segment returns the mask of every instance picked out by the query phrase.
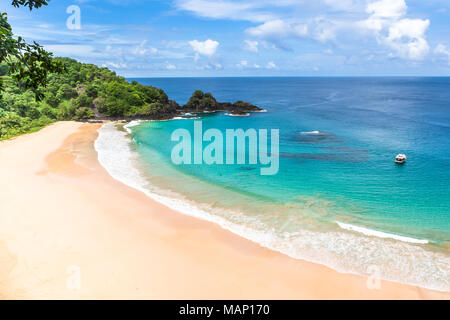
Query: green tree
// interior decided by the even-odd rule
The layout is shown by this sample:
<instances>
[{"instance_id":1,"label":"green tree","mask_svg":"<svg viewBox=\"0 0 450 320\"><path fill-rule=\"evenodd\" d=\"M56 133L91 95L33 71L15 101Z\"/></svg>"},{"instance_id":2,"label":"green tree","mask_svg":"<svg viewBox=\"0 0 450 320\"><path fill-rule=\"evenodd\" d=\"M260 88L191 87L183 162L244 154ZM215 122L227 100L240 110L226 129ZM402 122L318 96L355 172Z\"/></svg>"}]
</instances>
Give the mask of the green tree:
<instances>
[{"instance_id":1,"label":"green tree","mask_svg":"<svg viewBox=\"0 0 450 320\"><path fill-rule=\"evenodd\" d=\"M88 96L93 98L97 97L98 93L98 85L94 83L91 83L87 85L86 89L86 93Z\"/></svg>"},{"instance_id":2,"label":"green tree","mask_svg":"<svg viewBox=\"0 0 450 320\"><path fill-rule=\"evenodd\" d=\"M0 63L5 63L8 67L10 75L21 84L24 88L28 88L33 90L38 100L42 98L43 94L37 88L47 85L47 75L52 72L63 72L64 68L59 61L52 59L52 54L44 50L42 46L34 42L32 44L26 43L22 37L15 38L7 18L7 14L0 11ZM48 4L48 0L13 0L12 5L16 7L25 6L31 10ZM0 77L0 93L3 93L3 82Z\"/></svg>"},{"instance_id":3,"label":"green tree","mask_svg":"<svg viewBox=\"0 0 450 320\"><path fill-rule=\"evenodd\" d=\"M78 93L77 93L76 89L72 88L69 84L63 84L58 91L56 97L62 100L65 99L70 99L76 97Z\"/></svg>"},{"instance_id":4,"label":"green tree","mask_svg":"<svg viewBox=\"0 0 450 320\"><path fill-rule=\"evenodd\" d=\"M50 119L57 119L59 114L58 110L53 107L47 103L45 102L41 102L40 107L40 113Z\"/></svg>"},{"instance_id":5,"label":"green tree","mask_svg":"<svg viewBox=\"0 0 450 320\"><path fill-rule=\"evenodd\" d=\"M7 75L8 71L8 65L5 63L1 63L0 66L0 76L4 76Z\"/></svg>"},{"instance_id":6,"label":"green tree","mask_svg":"<svg viewBox=\"0 0 450 320\"><path fill-rule=\"evenodd\" d=\"M75 119L80 120L92 118L94 117L94 112L91 110L85 107L77 110L75 114Z\"/></svg>"},{"instance_id":7,"label":"green tree","mask_svg":"<svg viewBox=\"0 0 450 320\"><path fill-rule=\"evenodd\" d=\"M28 92L26 92L22 94L17 96L14 100L14 107L18 114L22 117L27 117L32 110L32 109L36 107L36 102L35 104L34 97Z\"/></svg>"},{"instance_id":8,"label":"green tree","mask_svg":"<svg viewBox=\"0 0 450 320\"><path fill-rule=\"evenodd\" d=\"M49 91L48 90L45 94L45 102L46 102L51 106L55 108L58 106L61 101L61 98Z\"/></svg>"},{"instance_id":9,"label":"green tree","mask_svg":"<svg viewBox=\"0 0 450 320\"><path fill-rule=\"evenodd\" d=\"M73 100L73 105L79 108L82 107L89 107L91 104L93 99L85 94L80 94L77 98Z\"/></svg>"}]
</instances>

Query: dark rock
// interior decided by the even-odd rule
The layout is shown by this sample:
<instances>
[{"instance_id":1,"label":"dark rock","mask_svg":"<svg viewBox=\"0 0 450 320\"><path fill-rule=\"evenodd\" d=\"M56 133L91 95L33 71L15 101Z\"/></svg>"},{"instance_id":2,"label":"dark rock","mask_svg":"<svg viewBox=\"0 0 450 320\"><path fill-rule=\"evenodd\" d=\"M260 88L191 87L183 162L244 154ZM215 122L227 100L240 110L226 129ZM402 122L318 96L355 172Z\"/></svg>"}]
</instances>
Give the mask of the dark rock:
<instances>
[{"instance_id":1,"label":"dark rock","mask_svg":"<svg viewBox=\"0 0 450 320\"><path fill-rule=\"evenodd\" d=\"M193 112L198 113L207 112L228 111L232 114L244 114L250 112L255 112L262 111L262 109L258 107L247 102L241 101L236 101L235 103L225 102L219 102L213 97L211 93L204 93L198 90L193 93L187 104L180 108L179 109L185 112Z\"/></svg>"}]
</instances>

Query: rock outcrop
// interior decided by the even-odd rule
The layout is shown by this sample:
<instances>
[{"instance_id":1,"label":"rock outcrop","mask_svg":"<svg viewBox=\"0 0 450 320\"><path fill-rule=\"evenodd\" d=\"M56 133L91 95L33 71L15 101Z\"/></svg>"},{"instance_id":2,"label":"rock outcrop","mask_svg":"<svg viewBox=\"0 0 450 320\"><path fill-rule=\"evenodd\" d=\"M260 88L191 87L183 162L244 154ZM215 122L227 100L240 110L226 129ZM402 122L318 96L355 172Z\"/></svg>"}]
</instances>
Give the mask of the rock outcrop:
<instances>
[{"instance_id":1,"label":"rock outcrop","mask_svg":"<svg viewBox=\"0 0 450 320\"><path fill-rule=\"evenodd\" d=\"M227 111L233 114L240 115L245 114L249 112L255 112L262 111L262 109L250 103L242 101L237 101L233 103L227 102L219 102L213 97L211 93L204 93L198 90L193 93L187 104L178 109L185 112L196 113L210 112L223 111Z\"/></svg>"}]
</instances>

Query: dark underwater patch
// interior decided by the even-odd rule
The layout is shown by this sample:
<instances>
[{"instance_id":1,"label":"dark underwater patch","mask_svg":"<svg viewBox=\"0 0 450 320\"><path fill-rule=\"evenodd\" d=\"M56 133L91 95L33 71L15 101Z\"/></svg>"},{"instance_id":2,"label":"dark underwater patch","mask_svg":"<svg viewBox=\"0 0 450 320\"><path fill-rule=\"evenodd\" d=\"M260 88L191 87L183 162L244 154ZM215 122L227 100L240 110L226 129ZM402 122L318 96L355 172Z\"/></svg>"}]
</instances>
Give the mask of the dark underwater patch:
<instances>
[{"instance_id":1,"label":"dark underwater patch","mask_svg":"<svg viewBox=\"0 0 450 320\"><path fill-rule=\"evenodd\" d=\"M365 162L369 160L369 152L366 150L347 148L349 147L342 147L342 150L346 150L339 152L315 153L290 153L284 152L280 153L280 158L286 158L302 160L312 160L334 162L348 162L352 163Z\"/></svg>"}]
</instances>

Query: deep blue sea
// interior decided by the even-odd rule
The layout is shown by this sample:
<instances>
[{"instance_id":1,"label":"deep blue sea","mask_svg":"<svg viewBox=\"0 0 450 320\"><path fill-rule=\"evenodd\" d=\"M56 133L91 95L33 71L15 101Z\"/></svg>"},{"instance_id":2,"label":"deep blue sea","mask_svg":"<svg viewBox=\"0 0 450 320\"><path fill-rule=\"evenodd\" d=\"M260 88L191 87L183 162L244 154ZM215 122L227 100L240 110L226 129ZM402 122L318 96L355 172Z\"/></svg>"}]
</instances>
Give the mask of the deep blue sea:
<instances>
[{"instance_id":1,"label":"deep blue sea","mask_svg":"<svg viewBox=\"0 0 450 320\"><path fill-rule=\"evenodd\" d=\"M165 199L177 199L180 211L215 222L232 231L268 247L294 257L324 264L343 272L368 274L375 266L383 278L448 291L450 284L450 78L271 78L175 78L129 79L164 89L170 98L183 105L196 89L212 93L218 101L244 100L259 106L268 112L254 113L247 117L232 117L222 113L207 114L195 119L144 122L128 127L128 148L135 156L132 164L146 182L138 187ZM280 134L279 173L272 176L260 176L259 165L174 165L171 160L171 151L176 143L170 140L171 133L179 127L193 131L193 123L200 120L206 129L279 129ZM408 158L404 165L394 164L394 157L403 152ZM113 139L112 127L105 128L103 138ZM127 184L133 184L130 172Z\"/></svg>"}]
</instances>

